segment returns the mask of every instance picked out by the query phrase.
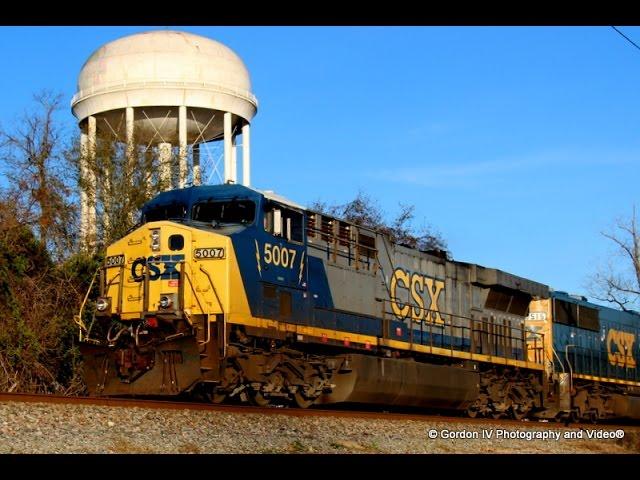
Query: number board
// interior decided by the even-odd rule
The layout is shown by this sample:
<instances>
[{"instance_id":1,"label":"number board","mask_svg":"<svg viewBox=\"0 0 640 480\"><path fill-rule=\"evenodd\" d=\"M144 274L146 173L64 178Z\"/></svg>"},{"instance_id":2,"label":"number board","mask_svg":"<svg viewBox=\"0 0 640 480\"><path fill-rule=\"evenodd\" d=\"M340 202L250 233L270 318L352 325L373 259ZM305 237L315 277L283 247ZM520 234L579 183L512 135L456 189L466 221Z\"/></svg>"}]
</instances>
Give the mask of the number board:
<instances>
[{"instance_id":1,"label":"number board","mask_svg":"<svg viewBox=\"0 0 640 480\"><path fill-rule=\"evenodd\" d=\"M225 253L224 248L198 248L194 250L194 258L199 259L222 259L225 257Z\"/></svg>"},{"instance_id":2,"label":"number board","mask_svg":"<svg viewBox=\"0 0 640 480\"><path fill-rule=\"evenodd\" d=\"M106 258L105 263L106 267L120 266L124 265L125 261L125 256L126 255L122 254L120 255L110 256Z\"/></svg>"}]
</instances>

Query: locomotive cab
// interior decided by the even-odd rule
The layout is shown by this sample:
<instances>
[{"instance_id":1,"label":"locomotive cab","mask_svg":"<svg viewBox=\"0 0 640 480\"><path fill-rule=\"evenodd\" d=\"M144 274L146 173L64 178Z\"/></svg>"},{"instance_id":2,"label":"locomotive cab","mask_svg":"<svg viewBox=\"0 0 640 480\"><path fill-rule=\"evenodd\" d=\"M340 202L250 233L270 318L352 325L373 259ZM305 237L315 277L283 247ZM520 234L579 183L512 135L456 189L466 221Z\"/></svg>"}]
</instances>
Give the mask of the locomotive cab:
<instances>
[{"instance_id":1,"label":"locomotive cab","mask_svg":"<svg viewBox=\"0 0 640 480\"><path fill-rule=\"evenodd\" d=\"M258 192L237 185L221 185L189 188L162 193L142 207L141 224L107 248L104 264L99 272L100 295L95 304L95 310L77 318L81 326L81 343L85 361L85 375L90 393L107 395L130 394L175 394L196 383L205 374L215 379L217 359L225 353L225 326L231 315L241 315L248 310L242 293L232 238L247 230L262 228L261 197Z\"/></svg>"}]
</instances>

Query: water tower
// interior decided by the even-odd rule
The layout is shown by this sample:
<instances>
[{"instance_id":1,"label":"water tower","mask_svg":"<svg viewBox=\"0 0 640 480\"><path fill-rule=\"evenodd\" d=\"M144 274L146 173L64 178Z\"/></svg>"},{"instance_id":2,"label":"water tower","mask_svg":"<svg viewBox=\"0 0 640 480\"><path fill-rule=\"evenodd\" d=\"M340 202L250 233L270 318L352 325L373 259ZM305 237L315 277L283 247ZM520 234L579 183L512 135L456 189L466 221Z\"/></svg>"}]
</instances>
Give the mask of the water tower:
<instances>
[{"instance_id":1,"label":"water tower","mask_svg":"<svg viewBox=\"0 0 640 480\"><path fill-rule=\"evenodd\" d=\"M250 123L257 110L257 98L252 94L249 73L241 59L225 45L205 37L183 32L163 30L145 32L121 38L103 45L91 55L82 68L78 78L78 91L73 97L71 106L81 131L81 151L80 174L87 188L82 189L80 237L86 246L92 245L96 232L96 176L88 166L95 155L96 141L101 132L112 136L126 145L127 156L136 154L140 148L157 157L158 171L153 173L166 181L167 188L183 188L190 179L193 186L201 183L200 146L207 142L221 140L223 145L224 169L220 179L226 183L237 183L236 136L242 135L241 153L244 186L250 184Z\"/></svg>"}]
</instances>

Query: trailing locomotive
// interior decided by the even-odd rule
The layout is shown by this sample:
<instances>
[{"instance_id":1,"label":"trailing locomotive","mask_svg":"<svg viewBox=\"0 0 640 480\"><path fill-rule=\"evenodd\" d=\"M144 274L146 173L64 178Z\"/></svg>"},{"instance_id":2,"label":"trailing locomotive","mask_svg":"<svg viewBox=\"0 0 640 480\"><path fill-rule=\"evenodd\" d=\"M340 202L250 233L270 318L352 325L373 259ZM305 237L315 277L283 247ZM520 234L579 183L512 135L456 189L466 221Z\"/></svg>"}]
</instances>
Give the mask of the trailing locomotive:
<instances>
[{"instance_id":1,"label":"trailing locomotive","mask_svg":"<svg viewBox=\"0 0 640 480\"><path fill-rule=\"evenodd\" d=\"M445 258L437 252L423 252L393 243L382 233L306 209L272 193L228 184L187 188L162 193L143 207L141 225L108 247L104 266L99 270L100 295L90 313L83 308L78 316L87 385L92 395L125 396L199 394L216 403L235 398L259 405L283 402L300 406L348 402L456 409L475 415L521 418L534 415L552 418L591 416L594 408L583 408L582 369L561 373L569 364L553 360L564 338L549 314L541 325L539 312L556 301L545 285L497 270ZM636 415L635 407L613 409L612 396L634 405L637 398L626 386L600 394L599 387L586 387L589 406L597 394L603 403L597 417ZM566 361L576 366L576 357Z\"/></svg>"},{"instance_id":2,"label":"trailing locomotive","mask_svg":"<svg viewBox=\"0 0 640 480\"><path fill-rule=\"evenodd\" d=\"M583 296L568 295L564 292L551 292L550 298L532 302L531 309L527 322L530 330L543 334L546 341L546 374L554 379L545 403L547 410L539 416L548 417L560 414L571 418L595 421L610 418L640 418L640 375L637 368L640 358L640 314L631 311L625 312L591 303Z\"/></svg>"}]
</instances>

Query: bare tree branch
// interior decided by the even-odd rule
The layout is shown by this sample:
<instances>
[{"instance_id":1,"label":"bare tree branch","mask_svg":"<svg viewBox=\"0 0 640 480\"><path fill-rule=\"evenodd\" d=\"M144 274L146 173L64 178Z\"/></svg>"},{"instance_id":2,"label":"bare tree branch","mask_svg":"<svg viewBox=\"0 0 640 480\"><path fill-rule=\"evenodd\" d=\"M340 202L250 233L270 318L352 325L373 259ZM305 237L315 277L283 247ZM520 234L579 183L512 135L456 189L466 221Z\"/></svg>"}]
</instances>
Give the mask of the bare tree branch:
<instances>
[{"instance_id":1,"label":"bare tree branch","mask_svg":"<svg viewBox=\"0 0 640 480\"><path fill-rule=\"evenodd\" d=\"M621 262L615 263L611 260L606 267L600 268L592 278L591 283L591 295L596 299L614 304L626 311L636 308L640 305L640 235L637 228L636 210L634 205L631 217L626 219L620 219L615 223L614 232L602 232L603 236L611 241L615 249L613 257L620 256Z\"/></svg>"},{"instance_id":2,"label":"bare tree branch","mask_svg":"<svg viewBox=\"0 0 640 480\"><path fill-rule=\"evenodd\" d=\"M431 226L425 225L420 229L416 229L413 224L415 206L411 205L400 204L400 210L393 220L387 221L384 213L377 203L369 195L359 191L356 198L344 204L330 205L325 202L317 201L311 204L309 208L314 211L340 218L350 222L377 230L388 235L393 242L424 251L437 251L443 253L448 259L449 255L446 242Z\"/></svg>"}]
</instances>

